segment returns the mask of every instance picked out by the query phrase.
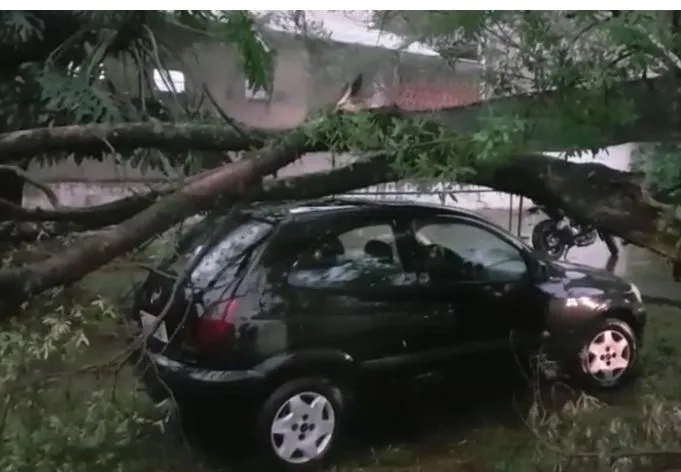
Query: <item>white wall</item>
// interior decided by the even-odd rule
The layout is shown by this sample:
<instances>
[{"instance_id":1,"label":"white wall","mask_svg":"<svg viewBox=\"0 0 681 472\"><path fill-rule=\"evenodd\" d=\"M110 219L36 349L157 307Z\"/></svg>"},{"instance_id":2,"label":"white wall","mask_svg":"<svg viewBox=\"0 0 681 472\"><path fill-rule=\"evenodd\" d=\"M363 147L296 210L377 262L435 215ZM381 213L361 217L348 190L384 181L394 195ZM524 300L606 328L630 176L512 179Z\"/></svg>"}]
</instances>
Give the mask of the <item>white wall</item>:
<instances>
[{"instance_id":1,"label":"white wall","mask_svg":"<svg viewBox=\"0 0 681 472\"><path fill-rule=\"evenodd\" d=\"M412 200L421 202L457 206L470 210L493 209L508 209L511 205L511 198L514 208L518 205L519 198L505 193L497 192L485 187L451 185L439 183L429 188L419 188L409 184L383 184L353 192L353 194L360 194L364 197L381 199ZM586 153L580 157L570 158L572 162L598 162L618 170L629 170L632 144L624 144L608 148L595 154ZM559 153L546 153L559 158L565 158ZM455 192L463 192L455 195L456 201L449 194Z\"/></svg>"},{"instance_id":2,"label":"white wall","mask_svg":"<svg viewBox=\"0 0 681 472\"><path fill-rule=\"evenodd\" d=\"M353 194L369 198L407 200L456 206L472 210L493 209L508 209L511 203L511 195L493 191L484 187L464 186L441 183L427 187L404 183L388 183L353 192ZM117 183L107 184L95 182L59 182L50 184L64 206L87 206L105 203L138 192L148 191L148 185L138 183L124 184ZM570 159L576 162L600 162L611 167L622 170L628 170L632 148L631 144L623 144L598 153L595 157L590 153L580 158ZM283 176L316 171L329 166L323 161L314 166L311 158L307 163L304 159L279 174ZM39 206L49 208L49 203L40 192L30 191L24 195L24 205L32 207ZM513 207L518 205L518 197L513 197Z\"/></svg>"}]
</instances>

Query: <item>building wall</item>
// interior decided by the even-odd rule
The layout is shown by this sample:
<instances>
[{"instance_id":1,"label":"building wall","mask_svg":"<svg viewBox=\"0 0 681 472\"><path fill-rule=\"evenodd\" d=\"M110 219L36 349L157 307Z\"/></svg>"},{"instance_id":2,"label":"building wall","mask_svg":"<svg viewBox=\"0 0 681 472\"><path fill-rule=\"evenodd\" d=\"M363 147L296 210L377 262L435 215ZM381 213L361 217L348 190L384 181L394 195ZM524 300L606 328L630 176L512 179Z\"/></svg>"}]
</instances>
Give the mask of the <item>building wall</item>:
<instances>
[{"instance_id":1,"label":"building wall","mask_svg":"<svg viewBox=\"0 0 681 472\"><path fill-rule=\"evenodd\" d=\"M436 58L410 55L398 55L394 52L350 45L335 45L322 49L290 40L281 41L277 48L273 93L270 101L249 99L246 95L246 81L238 56L232 48L223 44L194 42L191 38L173 34L171 38L180 53L180 60L166 62L167 69L185 70L185 85L192 95L206 86L220 107L233 118L248 125L269 129L290 129L300 124L311 110L331 102L347 80L361 71L374 86L367 88L382 100L395 100L406 109L417 109L464 105L479 96L479 66L463 62L455 71ZM137 168L117 163L112 157L101 161L87 160L78 166L71 158L54 166L32 165L29 171L38 180L50 181L65 206L79 206L103 203L134 192L143 191L153 182L164 178L159 171L143 171ZM360 191L367 197L408 199L459 206L472 209L488 208L501 209L512 206L511 196L486 189L440 184L427 187L401 183L382 185ZM341 164L346 157L317 153L307 156L281 170L278 175L287 176L322 170ZM622 145L596 155L582 157L582 162L594 159L620 169L629 169L631 145ZM140 92L133 63L126 63L121 67L108 67L108 74L119 86L124 85L133 94ZM48 205L42 196L29 189L24 202L30 205Z\"/></svg>"},{"instance_id":2,"label":"building wall","mask_svg":"<svg viewBox=\"0 0 681 472\"><path fill-rule=\"evenodd\" d=\"M411 200L421 202L457 206L472 210L500 210L518 207L519 199L508 194L481 187L439 183L431 185L416 185L408 183L387 183L352 192L352 194L376 199ZM133 180L114 182L65 180L50 184L64 206L86 206L104 203L135 193L146 191L150 188L151 182L137 179ZM283 177L318 171L341 165L348 160L348 156L330 156L327 152L310 154L280 170L278 176ZM576 162L599 162L619 170L629 170L633 144L624 144L609 148L594 155L590 154L571 159ZM49 203L42 194L29 187L24 197L24 205L35 206L49 207ZM525 202L525 208L530 203ZM555 158L562 158L559 154Z\"/></svg>"},{"instance_id":3,"label":"building wall","mask_svg":"<svg viewBox=\"0 0 681 472\"><path fill-rule=\"evenodd\" d=\"M274 71L273 92L269 100L248 99L246 92L246 79L239 56L232 46L221 43L197 42L183 31L172 31L166 35L172 47L177 48L179 58L166 58L164 64L167 69L184 71L185 75L186 96L182 98L192 103L198 103L203 87L207 88L219 107L236 120L250 126L265 129L291 129L301 124L309 112L335 100L344 84L361 72L365 79L365 93L381 101L400 99L398 104L406 108L457 104L459 89L466 93L475 88L477 65L464 62L455 72L437 58L357 45L318 42L312 43L281 34L273 36L272 41L276 48L276 61ZM53 165L32 164L28 171L37 179L58 182L112 183L160 179L164 177L160 171L144 170L118 162L112 156L99 160L85 160L80 165L70 158ZM140 86L137 68L132 60L105 63L107 77L115 84L116 88L132 95L158 93L151 84ZM319 155L292 165L284 174L319 169ZM438 88L435 92L423 89L429 82ZM177 99L171 94L165 94L164 99L170 102ZM203 107L215 111L204 98ZM333 160L327 154L326 161Z\"/></svg>"}]
</instances>

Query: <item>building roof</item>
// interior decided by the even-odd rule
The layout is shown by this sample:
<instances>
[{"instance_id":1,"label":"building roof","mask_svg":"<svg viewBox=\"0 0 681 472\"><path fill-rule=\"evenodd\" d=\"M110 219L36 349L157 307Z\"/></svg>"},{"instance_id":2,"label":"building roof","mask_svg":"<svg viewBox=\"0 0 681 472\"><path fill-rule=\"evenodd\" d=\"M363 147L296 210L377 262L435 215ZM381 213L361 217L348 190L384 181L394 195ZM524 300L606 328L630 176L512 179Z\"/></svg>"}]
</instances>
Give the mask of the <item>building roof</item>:
<instances>
[{"instance_id":1,"label":"building roof","mask_svg":"<svg viewBox=\"0 0 681 472\"><path fill-rule=\"evenodd\" d=\"M452 73L451 79L437 80L430 74L423 78L419 77L410 78L397 85L390 94L395 103L402 109L413 111L426 111L449 107L465 106L480 101L480 85L477 68L479 61L467 59L460 59L463 64L461 73ZM307 34L315 35L314 30L323 30L323 33L317 32L317 36L339 43L365 46L405 52L426 58L435 57L439 55L436 51L424 44L417 42L406 44L405 38L392 33L370 28L371 11L340 11L306 10L305 21L312 26ZM262 17L268 16L266 26L272 30L291 34L300 33L299 27L294 23L290 14L277 11L260 10L253 13ZM465 71L473 71L473 75Z\"/></svg>"},{"instance_id":2,"label":"building roof","mask_svg":"<svg viewBox=\"0 0 681 472\"><path fill-rule=\"evenodd\" d=\"M444 83L403 83L397 86L397 92L395 95L395 102L398 107L404 110L415 111L427 111L445 108L462 107L480 101L481 97L481 93L480 84L475 80L454 80Z\"/></svg>"}]
</instances>

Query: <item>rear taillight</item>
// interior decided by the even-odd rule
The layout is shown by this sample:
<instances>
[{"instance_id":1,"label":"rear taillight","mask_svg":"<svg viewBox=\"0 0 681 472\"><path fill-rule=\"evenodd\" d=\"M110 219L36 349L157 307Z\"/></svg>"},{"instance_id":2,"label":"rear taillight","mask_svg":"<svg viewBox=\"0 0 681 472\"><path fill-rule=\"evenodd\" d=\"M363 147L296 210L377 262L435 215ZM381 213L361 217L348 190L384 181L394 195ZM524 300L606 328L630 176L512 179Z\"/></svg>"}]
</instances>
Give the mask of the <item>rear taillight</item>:
<instances>
[{"instance_id":1,"label":"rear taillight","mask_svg":"<svg viewBox=\"0 0 681 472\"><path fill-rule=\"evenodd\" d=\"M211 348L217 344L227 342L231 340L234 334L234 320L238 307L238 301L235 299L231 299L215 305L215 308L204 314L197 322L194 333L194 342L197 347L202 349Z\"/></svg>"}]
</instances>

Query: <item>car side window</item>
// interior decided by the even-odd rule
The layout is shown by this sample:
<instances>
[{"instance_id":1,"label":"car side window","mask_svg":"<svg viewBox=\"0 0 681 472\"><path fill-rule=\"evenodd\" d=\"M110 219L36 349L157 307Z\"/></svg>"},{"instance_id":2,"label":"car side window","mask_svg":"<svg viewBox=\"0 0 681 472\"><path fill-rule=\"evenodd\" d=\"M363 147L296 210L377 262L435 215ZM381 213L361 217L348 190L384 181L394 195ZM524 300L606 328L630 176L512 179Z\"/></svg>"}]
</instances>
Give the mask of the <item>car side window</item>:
<instances>
[{"instance_id":1,"label":"car side window","mask_svg":"<svg viewBox=\"0 0 681 472\"><path fill-rule=\"evenodd\" d=\"M374 222L359 225L328 234L314 242L299 255L292 266L288 277L289 283L295 286L311 288L335 287L362 288L405 284L407 276L404 272L397 248L394 231L390 224L378 224Z\"/></svg>"},{"instance_id":2,"label":"car side window","mask_svg":"<svg viewBox=\"0 0 681 472\"><path fill-rule=\"evenodd\" d=\"M479 282L488 281L503 282L520 280L526 276L528 268L520 251L494 232L466 221L435 219L414 222L414 233L423 254L423 270L428 274L430 279L437 279L460 282Z\"/></svg>"}]
</instances>

